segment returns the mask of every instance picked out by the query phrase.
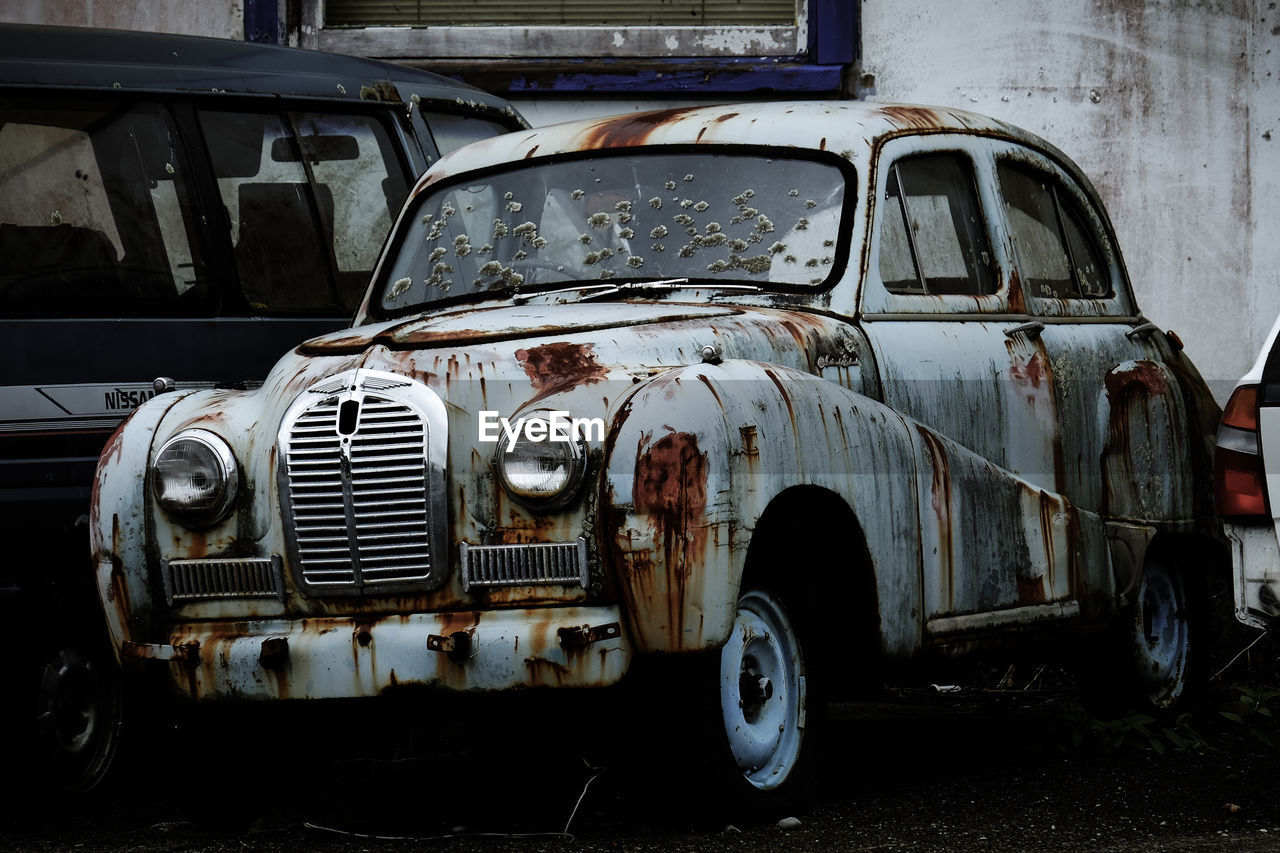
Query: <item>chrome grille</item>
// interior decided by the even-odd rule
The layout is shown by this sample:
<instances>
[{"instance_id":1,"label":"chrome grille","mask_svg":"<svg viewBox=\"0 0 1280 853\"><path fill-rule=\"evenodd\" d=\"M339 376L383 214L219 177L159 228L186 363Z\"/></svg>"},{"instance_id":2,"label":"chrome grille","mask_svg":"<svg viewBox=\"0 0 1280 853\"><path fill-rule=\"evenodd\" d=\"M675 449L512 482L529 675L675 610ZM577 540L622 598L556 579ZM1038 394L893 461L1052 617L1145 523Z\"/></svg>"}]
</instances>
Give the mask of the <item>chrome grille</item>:
<instances>
[{"instance_id":1,"label":"chrome grille","mask_svg":"<svg viewBox=\"0 0 1280 853\"><path fill-rule=\"evenodd\" d=\"M226 598L283 598L282 566L279 558L212 558L195 560L164 560L162 566L163 583L169 603Z\"/></svg>"},{"instance_id":2,"label":"chrome grille","mask_svg":"<svg viewBox=\"0 0 1280 853\"><path fill-rule=\"evenodd\" d=\"M463 575L462 580L464 591L474 587L520 586L546 583L587 585L586 542L580 537L576 542L487 546L460 544L460 551Z\"/></svg>"},{"instance_id":3,"label":"chrome grille","mask_svg":"<svg viewBox=\"0 0 1280 853\"><path fill-rule=\"evenodd\" d=\"M347 594L385 585L422 583L433 579L431 533L432 485L428 459L430 430L422 412L409 402L392 396L396 389L416 385L399 377L369 377L361 370L359 383L331 380L316 389L333 394L317 401L313 396L296 404L282 429L283 493L290 517L295 567L303 584L311 590Z\"/></svg>"}]
</instances>

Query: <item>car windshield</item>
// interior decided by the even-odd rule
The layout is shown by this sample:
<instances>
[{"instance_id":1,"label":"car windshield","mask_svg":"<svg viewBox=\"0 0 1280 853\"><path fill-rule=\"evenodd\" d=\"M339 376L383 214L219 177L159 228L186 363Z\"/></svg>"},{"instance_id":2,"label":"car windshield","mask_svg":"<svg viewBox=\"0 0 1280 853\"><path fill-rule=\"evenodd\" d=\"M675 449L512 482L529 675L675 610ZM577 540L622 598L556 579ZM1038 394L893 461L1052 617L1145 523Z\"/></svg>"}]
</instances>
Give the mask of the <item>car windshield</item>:
<instances>
[{"instance_id":1,"label":"car windshield","mask_svg":"<svg viewBox=\"0 0 1280 853\"><path fill-rule=\"evenodd\" d=\"M590 158L536 163L439 185L421 195L399 236L399 250L384 267L373 304L376 315L393 316L468 294L513 293L628 281L679 281L811 287L823 284L838 266L842 217L846 215L846 172L835 162L759 153L649 150L642 153L603 153Z\"/></svg>"}]
</instances>

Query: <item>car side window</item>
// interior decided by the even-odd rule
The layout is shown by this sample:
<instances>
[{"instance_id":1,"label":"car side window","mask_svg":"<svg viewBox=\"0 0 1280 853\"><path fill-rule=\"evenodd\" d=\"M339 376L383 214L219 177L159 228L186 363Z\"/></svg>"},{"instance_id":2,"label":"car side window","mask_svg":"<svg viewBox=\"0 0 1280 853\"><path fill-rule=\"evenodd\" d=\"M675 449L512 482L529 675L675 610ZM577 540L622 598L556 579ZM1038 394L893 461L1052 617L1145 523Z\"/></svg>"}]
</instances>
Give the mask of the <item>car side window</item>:
<instances>
[{"instance_id":1,"label":"car side window","mask_svg":"<svg viewBox=\"0 0 1280 853\"><path fill-rule=\"evenodd\" d=\"M244 298L255 314L295 314L351 312L363 294L383 239L407 192L408 180L384 128L372 117L296 112L283 114L203 110L199 116L228 220L234 257Z\"/></svg>"},{"instance_id":2,"label":"car side window","mask_svg":"<svg viewBox=\"0 0 1280 853\"><path fill-rule=\"evenodd\" d=\"M449 153L468 144L508 132L510 128L489 120L469 115L435 112L426 115L432 136L441 156Z\"/></svg>"},{"instance_id":3,"label":"car side window","mask_svg":"<svg viewBox=\"0 0 1280 853\"><path fill-rule=\"evenodd\" d=\"M1103 299L1113 295L1108 266L1096 241L1087 227L1084 214L1075 198L1064 190L1055 178L1006 160L1000 160L997 169L1015 252L1023 285L1031 295L1040 297L1074 299Z\"/></svg>"},{"instance_id":4,"label":"car side window","mask_svg":"<svg viewBox=\"0 0 1280 853\"><path fill-rule=\"evenodd\" d=\"M996 292L998 278L977 193L972 163L957 153L941 153L907 158L894 163L888 174L882 219L879 264L880 275L888 292L900 294L935 294L986 295Z\"/></svg>"},{"instance_id":5,"label":"car side window","mask_svg":"<svg viewBox=\"0 0 1280 853\"><path fill-rule=\"evenodd\" d=\"M16 315L172 316L205 312L212 289L197 238L188 170L167 111L154 104L59 101L45 97L30 100L18 98L0 101L0 313Z\"/></svg>"}]
</instances>

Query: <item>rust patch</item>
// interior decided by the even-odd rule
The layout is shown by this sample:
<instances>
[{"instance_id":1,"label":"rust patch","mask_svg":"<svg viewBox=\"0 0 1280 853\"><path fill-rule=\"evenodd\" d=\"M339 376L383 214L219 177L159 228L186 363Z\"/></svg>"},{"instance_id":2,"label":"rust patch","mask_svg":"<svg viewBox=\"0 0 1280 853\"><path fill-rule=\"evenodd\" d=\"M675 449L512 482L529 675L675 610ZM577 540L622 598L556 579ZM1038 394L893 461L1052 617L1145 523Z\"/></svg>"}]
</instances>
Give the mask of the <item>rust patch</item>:
<instances>
[{"instance_id":1,"label":"rust patch","mask_svg":"<svg viewBox=\"0 0 1280 853\"><path fill-rule=\"evenodd\" d=\"M1026 309L1022 289L1021 281L1016 271L1010 271L1009 278L1008 294L1007 298L1010 312L1017 314L1026 314Z\"/></svg>"},{"instance_id":2,"label":"rust patch","mask_svg":"<svg viewBox=\"0 0 1280 853\"><path fill-rule=\"evenodd\" d=\"M699 130L695 141L700 143L708 128L704 127Z\"/></svg>"},{"instance_id":3,"label":"rust patch","mask_svg":"<svg viewBox=\"0 0 1280 853\"><path fill-rule=\"evenodd\" d=\"M699 373L698 378L706 387L718 404L723 408L723 403L708 375Z\"/></svg>"},{"instance_id":4,"label":"rust patch","mask_svg":"<svg viewBox=\"0 0 1280 853\"><path fill-rule=\"evenodd\" d=\"M947 576L947 588L944 612L954 608L954 559L953 534L950 513L952 495L948 461L945 450L937 436L921 425L916 425L917 430L932 463L932 475L930 487L931 507L938 525L938 563Z\"/></svg>"},{"instance_id":5,"label":"rust patch","mask_svg":"<svg viewBox=\"0 0 1280 853\"><path fill-rule=\"evenodd\" d=\"M1017 578L1017 595L1020 604L1026 605L1043 604L1046 600L1043 575L1035 578L1025 578L1019 574Z\"/></svg>"},{"instance_id":6,"label":"rust patch","mask_svg":"<svg viewBox=\"0 0 1280 853\"><path fill-rule=\"evenodd\" d=\"M608 370L595 359L593 344L579 344L568 342L555 342L528 349L516 350L516 358L528 375L533 386L541 396L587 384L599 382L607 376Z\"/></svg>"},{"instance_id":7,"label":"rust patch","mask_svg":"<svg viewBox=\"0 0 1280 853\"><path fill-rule=\"evenodd\" d=\"M1007 341L1006 345L1010 352L1011 358L1010 374L1012 379L1020 385L1029 386L1034 389L1040 389L1048 377L1049 367L1043 352L1037 350L1028 358L1020 356L1014 352L1016 345L1014 341Z\"/></svg>"},{"instance_id":8,"label":"rust patch","mask_svg":"<svg viewBox=\"0 0 1280 853\"><path fill-rule=\"evenodd\" d=\"M799 435L797 419L791 399L786 386L772 370L765 369L766 373L777 389L786 407L792 427L792 436Z\"/></svg>"},{"instance_id":9,"label":"rust patch","mask_svg":"<svg viewBox=\"0 0 1280 853\"><path fill-rule=\"evenodd\" d=\"M677 122L686 115L697 111L698 107L686 107L674 109L636 113L603 121L593 126L582 135L579 148L583 150L602 148L631 147L645 145L652 134L663 127Z\"/></svg>"},{"instance_id":10,"label":"rust patch","mask_svg":"<svg viewBox=\"0 0 1280 853\"><path fill-rule=\"evenodd\" d=\"M1149 361L1138 361L1125 370L1116 370L1107 374L1104 381L1108 398L1114 404L1135 393L1145 396L1161 395L1168 391L1168 383L1163 371L1156 363Z\"/></svg>"},{"instance_id":11,"label":"rust patch","mask_svg":"<svg viewBox=\"0 0 1280 853\"><path fill-rule=\"evenodd\" d=\"M677 639L683 636L686 593L689 579L705 543L706 531L705 518L709 472L707 454L699 449L697 436L689 433L672 432L646 447L644 438L637 449L633 500L637 513L647 516L653 525L656 543L660 544L667 583L666 598L671 636Z\"/></svg>"},{"instance_id":12,"label":"rust patch","mask_svg":"<svg viewBox=\"0 0 1280 853\"><path fill-rule=\"evenodd\" d=\"M528 678L530 686L561 686L571 674L569 667L559 662L540 657L532 657L524 659L528 670Z\"/></svg>"},{"instance_id":13,"label":"rust patch","mask_svg":"<svg viewBox=\"0 0 1280 853\"><path fill-rule=\"evenodd\" d=\"M539 148L539 145L535 145L525 154L525 159L529 159L533 157L535 153Z\"/></svg>"},{"instance_id":14,"label":"rust patch","mask_svg":"<svg viewBox=\"0 0 1280 853\"><path fill-rule=\"evenodd\" d=\"M900 129L935 129L942 126L942 122L936 112L925 107L897 105L886 105L876 110L875 114L881 116Z\"/></svg>"}]
</instances>

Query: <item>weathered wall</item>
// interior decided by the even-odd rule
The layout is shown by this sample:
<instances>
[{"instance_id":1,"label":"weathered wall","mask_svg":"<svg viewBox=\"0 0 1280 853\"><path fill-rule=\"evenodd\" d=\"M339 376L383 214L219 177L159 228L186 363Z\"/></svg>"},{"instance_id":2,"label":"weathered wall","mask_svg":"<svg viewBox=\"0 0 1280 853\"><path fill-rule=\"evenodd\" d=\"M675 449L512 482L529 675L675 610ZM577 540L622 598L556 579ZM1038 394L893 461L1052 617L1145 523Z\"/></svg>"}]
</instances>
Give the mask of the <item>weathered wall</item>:
<instances>
[{"instance_id":1,"label":"weathered wall","mask_svg":"<svg viewBox=\"0 0 1280 853\"><path fill-rule=\"evenodd\" d=\"M1275 0L1104 0L1070 5L1053 0L928 0L920 3L862 0L862 53L868 99L960 106L1003 118L1042 134L1078 161L1102 191L1115 221L1142 307L1154 321L1177 330L1217 393L1247 369L1280 307L1280 244L1274 224L1280 214L1280 11ZM145 5L109 0L7 0L0 5L0 20L75 24L193 33L238 38L243 34L244 0L192 3L187 0L150 0ZM535 124L668 105L660 99L516 98L515 102Z\"/></svg>"},{"instance_id":2,"label":"weathered wall","mask_svg":"<svg viewBox=\"0 0 1280 853\"><path fill-rule=\"evenodd\" d=\"M0 22L68 25L202 35L230 38L243 38L244 17L242 0L217 0L213 2L186 0L146 0L142 2L121 2L117 0L4 0L0 5Z\"/></svg>"},{"instance_id":3,"label":"weathered wall","mask_svg":"<svg viewBox=\"0 0 1280 853\"><path fill-rule=\"evenodd\" d=\"M1110 209L1142 307L1154 321L1177 330L1207 379L1229 382L1247 369L1280 307L1280 243L1271 224L1280 212L1277 178L1280 138L1280 89L1272 47L1280 47L1280 14L1271 0L1228 0L1224 2L1113 0L1069 5L1052 0L951 0L918 4L868 0L863 5L863 65L872 100L898 100L959 106L1006 119L1043 135L1077 160L1098 186Z\"/></svg>"}]
</instances>

